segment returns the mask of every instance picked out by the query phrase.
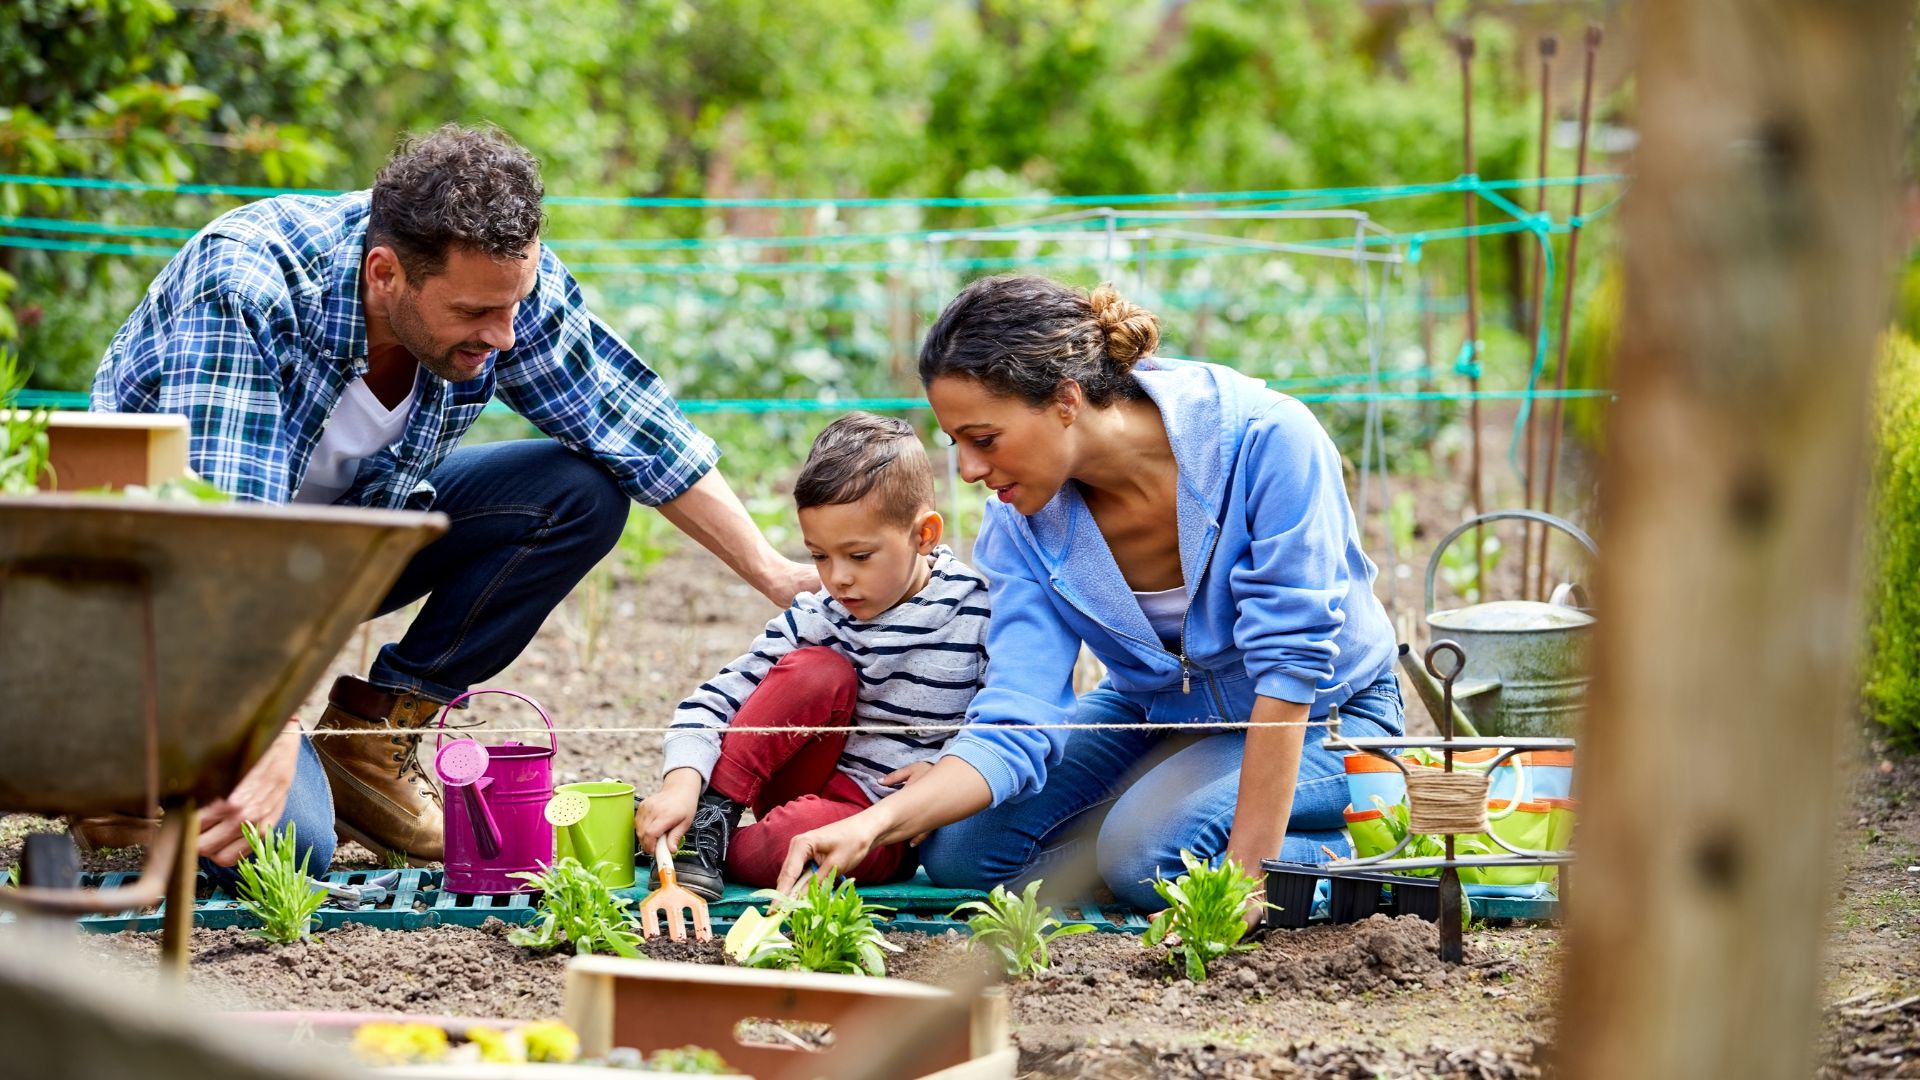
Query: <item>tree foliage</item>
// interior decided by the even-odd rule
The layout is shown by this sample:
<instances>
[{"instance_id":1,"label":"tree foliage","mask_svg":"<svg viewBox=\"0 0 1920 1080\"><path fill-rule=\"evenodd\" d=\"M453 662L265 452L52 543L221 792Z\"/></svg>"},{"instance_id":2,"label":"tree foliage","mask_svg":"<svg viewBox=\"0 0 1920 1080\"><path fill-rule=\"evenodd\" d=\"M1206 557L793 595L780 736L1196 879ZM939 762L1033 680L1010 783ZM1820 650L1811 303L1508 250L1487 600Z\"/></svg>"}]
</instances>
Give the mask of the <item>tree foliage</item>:
<instances>
[{"instance_id":1,"label":"tree foliage","mask_svg":"<svg viewBox=\"0 0 1920 1080\"><path fill-rule=\"evenodd\" d=\"M1920 345L1898 329L1888 333L1882 347L1876 414L1876 441L1870 545L1872 568L1866 605L1869 615L1863 697L1868 712L1885 726L1893 740L1911 749L1920 749L1920 676L1913 659L1920 654L1920 597L1913 585L1920 577Z\"/></svg>"}]
</instances>

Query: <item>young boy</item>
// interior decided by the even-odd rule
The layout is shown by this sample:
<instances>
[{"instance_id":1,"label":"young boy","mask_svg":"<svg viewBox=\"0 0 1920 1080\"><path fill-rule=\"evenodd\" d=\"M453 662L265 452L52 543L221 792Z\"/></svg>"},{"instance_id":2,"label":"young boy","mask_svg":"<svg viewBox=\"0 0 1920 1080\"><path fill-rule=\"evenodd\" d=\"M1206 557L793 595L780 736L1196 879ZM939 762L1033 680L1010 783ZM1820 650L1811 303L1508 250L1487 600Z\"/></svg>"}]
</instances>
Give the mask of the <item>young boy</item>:
<instances>
[{"instance_id":1,"label":"young boy","mask_svg":"<svg viewBox=\"0 0 1920 1080\"><path fill-rule=\"evenodd\" d=\"M984 677L988 598L986 580L943 548L930 462L914 430L902 420L852 412L820 432L794 486L799 525L825 588L799 597L750 648L680 704L665 747L662 788L635 811L642 850L651 852L658 836L685 841L675 863L680 883L712 900L722 893L722 874L748 885L772 887L794 835L855 814L929 769L951 732L911 730L910 726L959 724ZM907 844L877 848L849 875L867 883L910 877L917 864ZM755 732L755 728L851 727L857 732ZM752 825L738 825L746 806L755 811Z\"/></svg>"}]
</instances>

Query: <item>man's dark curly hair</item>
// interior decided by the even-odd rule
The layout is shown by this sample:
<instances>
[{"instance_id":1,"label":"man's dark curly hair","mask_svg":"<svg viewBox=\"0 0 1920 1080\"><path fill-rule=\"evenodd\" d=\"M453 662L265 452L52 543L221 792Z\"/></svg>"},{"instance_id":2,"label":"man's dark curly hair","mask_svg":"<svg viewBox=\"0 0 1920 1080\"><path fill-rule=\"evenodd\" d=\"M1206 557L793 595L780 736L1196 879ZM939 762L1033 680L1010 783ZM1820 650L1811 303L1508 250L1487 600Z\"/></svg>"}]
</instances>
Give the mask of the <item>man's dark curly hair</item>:
<instances>
[{"instance_id":1,"label":"man's dark curly hair","mask_svg":"<svg viewBox=\"0 0 1920 1080\"><path fill-rule=\"evenodd\" d=\"M396 253L411 285L444 271L450 246L497 257L523 258L543 227L543 188L535 158L494 126L466 127L449 123L426 135L406 137L376 178L371 196L367 246L390 246Z\"/></svg>"}]
</instances>

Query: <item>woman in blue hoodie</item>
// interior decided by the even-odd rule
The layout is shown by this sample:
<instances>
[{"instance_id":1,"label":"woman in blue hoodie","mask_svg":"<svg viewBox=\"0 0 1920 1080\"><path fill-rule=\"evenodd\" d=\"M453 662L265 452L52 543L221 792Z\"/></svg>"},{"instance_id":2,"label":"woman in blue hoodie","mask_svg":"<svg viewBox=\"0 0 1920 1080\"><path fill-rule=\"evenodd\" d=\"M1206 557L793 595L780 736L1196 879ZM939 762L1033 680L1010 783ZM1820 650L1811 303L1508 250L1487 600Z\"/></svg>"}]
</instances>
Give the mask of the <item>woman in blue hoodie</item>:
<instances>
[{"instance_id":1,"label":"woman in blue hoodie","mask_svg":"<svg viewBox=\"0 0 1920 1080\"><path fill-rule=\"evenodd\" d=\"M1340 757L1320 747L1327 711L1338 705L1344 733L1360 737L1402 733L1402 704L1392 671L1396 636L1371 586L1377 570L1361 550L1336 447L1303 404L1222 366L1157 359L1158 320L1105 287L1090 295L1044 278L1017 276L977 280L948 305L923 344L919 371L941 428L957 443L961 476L995 492L973 558L991 582L988 677L969 708L969 728L951 739L934 767L873 809L795 839L780 881L787 888L813 863L844 870L876 845L927 835L921 860L936 883L979 888L1033 878L1075 857L1092 834L1100 873L1117 898L1147 910L1161 905L1150 882L1179 874L1182 848L1211 860L1227 854L1255 873L1262 858L1321 861L1323 844L1339 847L1346 788ZM1108 668L1101 686L1075 699L1071 676L1082 643Z\"/></svg>"}]
</instances>

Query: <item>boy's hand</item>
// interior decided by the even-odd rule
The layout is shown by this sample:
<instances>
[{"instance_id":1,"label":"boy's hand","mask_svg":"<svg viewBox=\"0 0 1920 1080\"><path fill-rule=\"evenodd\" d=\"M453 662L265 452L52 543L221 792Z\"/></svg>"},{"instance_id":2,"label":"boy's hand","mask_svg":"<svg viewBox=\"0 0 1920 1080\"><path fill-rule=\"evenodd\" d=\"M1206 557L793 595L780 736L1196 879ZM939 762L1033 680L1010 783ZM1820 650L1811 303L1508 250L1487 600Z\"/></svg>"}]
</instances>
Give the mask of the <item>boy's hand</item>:
<instances>
[{"instance_id":1,"label":"boy's hand","mask_svg":"<svg viewBox=\"0 0 1920 1080\"><path fill-rule=\"evenodd\" d=\"M889 787L904 788L931 770L933 763L925 761L912 763L881 778L880 783Z\"/></svg>"},{"instance_id":2,"label":"boy's hand","mask_svg":"<svg viewBox=\"0 0 1920 1080\"><path fill-rule=\"evenodd\" d=\"M692 768L677 768L666 775L661 790L639 803L635 813L635 823L641 851L652 852L661 836L666 838L670 848L677 849L681 839L691 826L703 785L700 774Z\"/></svg>"}]
</instances>

